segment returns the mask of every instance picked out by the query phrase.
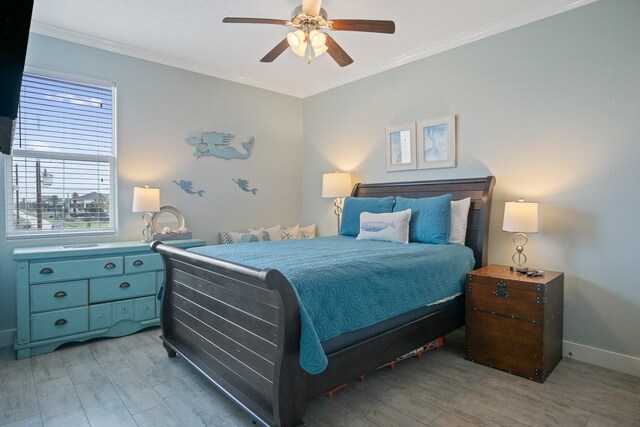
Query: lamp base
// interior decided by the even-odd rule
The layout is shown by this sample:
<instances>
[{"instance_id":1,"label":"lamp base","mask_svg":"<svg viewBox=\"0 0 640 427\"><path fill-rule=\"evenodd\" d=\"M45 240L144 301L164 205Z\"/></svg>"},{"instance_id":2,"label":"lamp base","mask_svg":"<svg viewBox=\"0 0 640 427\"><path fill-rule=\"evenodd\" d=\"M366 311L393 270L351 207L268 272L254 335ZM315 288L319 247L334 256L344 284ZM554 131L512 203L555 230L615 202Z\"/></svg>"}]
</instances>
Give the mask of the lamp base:
<instances>
[{"instance_id":1,"label":"lamp base","mask_svg":"<svg viewBox=\"0 0 640 427\"><path fill-rule=\"evenodd\" d=\"M529 270L529 268L527 267L521 267L511 266L510 269L513 272L523 273L527 273Z\"/></svg>"}]
</instances>

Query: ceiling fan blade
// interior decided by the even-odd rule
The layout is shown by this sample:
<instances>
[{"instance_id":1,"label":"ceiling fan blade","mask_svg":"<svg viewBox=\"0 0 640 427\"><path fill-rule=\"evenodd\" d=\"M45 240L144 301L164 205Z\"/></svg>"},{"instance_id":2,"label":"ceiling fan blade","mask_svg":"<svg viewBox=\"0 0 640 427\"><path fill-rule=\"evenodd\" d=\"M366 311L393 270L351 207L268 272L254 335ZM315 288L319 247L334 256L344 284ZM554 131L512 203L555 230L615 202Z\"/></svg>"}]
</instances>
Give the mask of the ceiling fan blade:
<instances>
[{"instance_id":1,"label":"ceiling fan blade","mask_svg":"<svg viewBox=\"0 0 640 427\"><path fill-rule=\"evenodd\" d=\"M395 24L393 21L379 20L368 20L346 19L336 19L328 22L328 27L333 30L340 31L353 31L368 32L392 34L395 32Z\"/></svg>"},{"instance_id":2,"label":"ceiling fan blade","mask_svg":"<svg viewBox=\"0 0 640 427\"><path fill-rule=\"evenodd\" d=\"M288 48L289 46L287 39L285 38L278 44L259 61L264 62L272 62Z\"/></svg>"},{"instance_id":3,"label":"ceiling fan blade","mask_svg":"<svg viewBox=\"0 0 640 427\"><path fill-rule=\"evenodd\" d=\"M277 19L257 18L253 18L231 17L226 17L223 19L223 23L239 23L262 24L269 24L282 25L286 25L290 21Z\"/></svg>"},{"instance_id":4,"label":"ceiling fan blade","mask_svg":"<svg viewBox=\"0 0 640 427\"><path fill-rule=\"evenodd\" d=\"M336 62L340 67L343 67L353 63L353 59L344 51L330 35L326 34L326 45L328 49L327 52Z\"/></svg>"},{"instance_id":5,"label":"ceiling fan blade","mask_svg":"<svg viewBox=\"0 0 640 427\"><path fill-rule=\"evenodd\" d=\"M302 10L302 12L310 16L316 16L320 15L321 3L323 2L320 0L302 0L301 6Z\"/></svg>"}]
</instances>

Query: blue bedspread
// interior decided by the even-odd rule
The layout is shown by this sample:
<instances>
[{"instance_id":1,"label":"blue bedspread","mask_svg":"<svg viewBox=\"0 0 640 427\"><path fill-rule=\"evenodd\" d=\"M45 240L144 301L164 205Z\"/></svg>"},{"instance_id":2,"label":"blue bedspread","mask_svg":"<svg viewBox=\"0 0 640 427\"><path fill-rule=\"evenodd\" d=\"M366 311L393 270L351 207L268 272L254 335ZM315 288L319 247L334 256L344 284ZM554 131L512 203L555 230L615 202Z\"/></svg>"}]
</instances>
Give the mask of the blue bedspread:
<instances>
[{"instance_id":1,"label":"blue bedspread","mask_svg":"<svg viewBox=\"0 0 640 427\"><path fill-rule=\"evenodd\" d=\"M327 359L320 342L334 337L348 331L359 329L433 302L463 290L464 274L474 267L474 258L471 249L461 245L434 245L419 243L401 244L377 241L357 240L353 237L343 236L334 236L305 240L290 240L200 247L189 249L194 252L259 268L276 268L294 285L300 304L301 329L300 364L309 373L318 374L327 367Z\"/></svg>"}]
</instances>

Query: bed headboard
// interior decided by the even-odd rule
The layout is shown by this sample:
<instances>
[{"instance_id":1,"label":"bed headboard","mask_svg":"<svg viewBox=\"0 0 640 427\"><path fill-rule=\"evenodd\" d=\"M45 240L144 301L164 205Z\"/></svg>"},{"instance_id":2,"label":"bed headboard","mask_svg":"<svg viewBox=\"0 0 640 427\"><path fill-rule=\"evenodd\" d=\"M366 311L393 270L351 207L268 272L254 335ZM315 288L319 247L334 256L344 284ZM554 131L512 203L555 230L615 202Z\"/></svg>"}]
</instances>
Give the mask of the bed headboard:
<instances>
[{"instance_id":1,"label":"bed headboard","mask_svg":"<svg viewBox=\"0 0 640 427\"><path fill-rule=\"evenodd\" d=\"M495 183L495 177L489 176L480 178L404 182L369 184L356 183L350 196L357 197L376 197L399 196L410 198L416 198L431 197L451 193L454 200L459 200L467 197L471 198L465 244L473 250L476 261L475 268L487 265L488 230L493 188Z\"/></svg>"}]
</instances>

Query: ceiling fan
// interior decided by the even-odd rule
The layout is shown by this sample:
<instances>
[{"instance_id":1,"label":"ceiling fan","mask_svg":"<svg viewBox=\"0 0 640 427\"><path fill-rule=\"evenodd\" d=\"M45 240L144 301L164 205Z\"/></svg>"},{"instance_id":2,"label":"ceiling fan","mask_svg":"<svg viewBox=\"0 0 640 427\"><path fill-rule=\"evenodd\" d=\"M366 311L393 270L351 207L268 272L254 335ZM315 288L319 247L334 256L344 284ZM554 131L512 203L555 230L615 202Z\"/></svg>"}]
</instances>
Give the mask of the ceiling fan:
<instances>
[{"instance_id":1,"label":"ceiling fan","mask_svg":"<svg viewBox=\"0 0 640 427\"><path fill-rule=\"evenodd\" d=\"M392 34L396 31L394 21L380 20L338 19L334 20L328 20L326 11L321 7L322 0L302 0L302 4L293 10L291 20L286 20L259 18L225 17L223 23L237 23L270 24L290 26L298 29L289 33L286 38L279 43L261 59L261 62L272 62L289 47L298 55L306 58L309 64L313 56L317 57L326 51L341 68L352 63L353 59L344 51L332 37L321 30L328 29L335 31L354 31Z\"/></svg>"}]
</instances>

